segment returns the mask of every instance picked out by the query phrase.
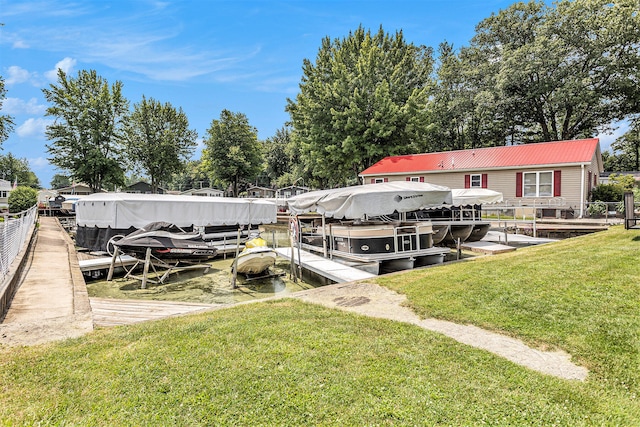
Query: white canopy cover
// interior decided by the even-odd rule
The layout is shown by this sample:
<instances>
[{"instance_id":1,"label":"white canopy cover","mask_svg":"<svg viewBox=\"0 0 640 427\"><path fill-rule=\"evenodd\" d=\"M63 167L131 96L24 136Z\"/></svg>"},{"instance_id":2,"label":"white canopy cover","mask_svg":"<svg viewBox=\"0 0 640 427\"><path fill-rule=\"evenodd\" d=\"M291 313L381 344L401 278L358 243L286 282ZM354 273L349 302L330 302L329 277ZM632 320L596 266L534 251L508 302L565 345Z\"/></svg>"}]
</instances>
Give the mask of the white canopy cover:
<instances>
[{"instance_id":1,"label":"white canopy cover","mask_svg":"<svg viewBox=\"0 0 640 427\"><path fill-rule=\"evenodd\" d=\"M399 181L383 183L362 185L304 193L288 199L289 209L294 215L309 212L317 212L331 218L359 219L365 216L372 216L389 215L395 212L403 213L452 203L450 188L427 183Z\"/></svg>"},{"instance_id":2,"label":"white canopy cover","mask_svg":"<svg viewBox=\"0 0 640 427\"><path fill-rule=\"evenodd\" d=\"M119 229L125 229L132 227L140 228L150 223L160 221L172 223L180 227L261 224L276 223L277 209L274 203L257 199L248 199L178 195L161 195L118 193L97 193L84 197L76 203L76 221L78 226Z\"/></svg>"},{"instance_id":3,"label":"white canopy cover","mask_svg":"<svg viewBox=\"0 0 640 427\"><path fill-rule=\"evenodd\" d=\"M468 189L452 189L452 205L455 206L477 205L499 203L503 201L503 193L483 188L470 188Z\"/></svg>"}]
</instances>

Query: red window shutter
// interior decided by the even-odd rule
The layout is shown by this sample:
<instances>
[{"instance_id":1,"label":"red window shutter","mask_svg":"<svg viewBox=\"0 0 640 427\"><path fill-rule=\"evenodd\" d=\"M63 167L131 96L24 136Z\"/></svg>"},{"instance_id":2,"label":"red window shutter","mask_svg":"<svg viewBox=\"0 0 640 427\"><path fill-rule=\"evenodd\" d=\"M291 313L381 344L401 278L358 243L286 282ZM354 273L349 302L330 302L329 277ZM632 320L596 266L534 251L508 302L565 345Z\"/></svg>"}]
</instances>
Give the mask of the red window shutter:
<instances>
[{"instance_id":1,"label":"red window shutter","mask_svg":"<svg viewBox=\"0 0 640 427\"><path fill-rule=\"evenodd\" d=\"M488 188L488 174L484 173L486 174L482 174L481 179L482 182L481 183L482 188Z\"/></svg>"},{"instance_id":2,"label":"red window shutter","mask_svg":"<svg viewBox=\"0 0 640 427\"><path fill-rule=\"evenodd\" d=\"M384 178L384 182L388 182L388 178Z\"/></svg>"},{"instance_id":3,"label":"red window shutter","mask_svg":"<svg viewBox=\"0 0 640 427\"><path fill-rule=\"evenodd\" d=\"M371 180L371 184L374 184L375 182L375 178L372 178Z\"/></svg>"},{"instance_id":4,"label":"red window shutter","mask_svg":"<svg viewBox=\"0 0 640 427\"><path fill-rule=\"evenodd\" d=\"M408 175L406 178L406 181L410 181L411 179Z\"/></svg>"},{"instance_id":5,"label":"red window shutter","mask_svg":"<svg viewBox=\"0 0 640 427\"><path fill-rule=\"evenodd\" d=\"M470 174L469 176L468 174L464 176L464 188L470 188Z\"/></svg>"},{"instance_id":6,"label":"red window shutter","mask_svg":"<svg viewBox=\"0 0 640 427\"><path fill-rule=\"evenodd\" d=\"M517 172L516 175L516 197L522 197L523 187L522 189L523 181L523 176L522 172Z\"/></svg>"},{"instance_id":7,"label":"red window shutter","mask_svg":"<svg viewBox=\"0 0 640 427\"><path fill-rule=\"evenodd\" d=\"M554 173L554 197L558 197L561 196L561 170L555 170Z\"/></svg>"},{"instance_id":8,"label":"red window shutter","mask_svg":"<svg viewBox=\"0 0 640 427\"><path fill-rule=\"evenodd\" d=\"M425 180L424 176L421 176L419 179L420 182L425 182Z\"/></svg>"}]
</instances>

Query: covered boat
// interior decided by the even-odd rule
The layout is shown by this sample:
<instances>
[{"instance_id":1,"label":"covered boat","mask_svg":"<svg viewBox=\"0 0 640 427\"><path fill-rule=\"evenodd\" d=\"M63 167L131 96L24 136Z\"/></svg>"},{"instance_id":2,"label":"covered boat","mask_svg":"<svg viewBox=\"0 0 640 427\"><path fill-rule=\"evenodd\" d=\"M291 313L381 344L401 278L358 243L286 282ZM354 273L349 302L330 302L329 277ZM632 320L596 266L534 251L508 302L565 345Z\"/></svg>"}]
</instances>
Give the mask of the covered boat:
<instances>
[{"instance_id":1,"label":"covered boat","mask_svg":"<svg viewBox=\"0 0 640 427\"><path fill-rule=\"evenodd\" d=\"M76 245L95 251L106 251L108 242L114 235L128 235L151 223L162 222L173 224L188 232L195 231L203 233L204 239L216 241L218 249L226 246L235 248L239 227L244 229L243 235L245 239L250 228L257 225L275 223L277 219L277 211L274 203L258 199L249 199L214 197L204 197L180 195L161 195L118 193L98 193L84 197L76 203L76 222L77 226Z\"/></svg>"},{"instance_id":2,"label":"covered boat","mask_svg":"<svg viewBox=\"0 0 640 427\"><path fill-rule=\"evenodd\" d=\"M275 250L267 245L267 242L258 235L255 235L245 242L245 247L238 255L234 262L234 268L236 268L239 273L250 275L254 275L261 274L274 265L276 261L276 254Z\"/></svg>"},{"instance_id":3,"label":"covered boat","mask_svg":"<svg viewBox=\"0 0 640 427\"><path fill-rule=\"evenodd\" d=\"M114 236L110 242L122 252L137 258L144 258L148 247L151 251L151 255L159 259L172 260L193 259L204 260L212 258L216 255L217 251L213 241L204 239L203 233L197 232L187 232L171 223L163 222L153 222L124 237Z\"/></svg>"},{"instance_id":4,"label":"covered boat","mask_svg":"<svg viewBox=\"0 0 640 427\"><path fill-rule=\"evenodd\" d=\"M433 223L435 244L442 243L454 246L457 242L474 241L479 241L486 235L490 228L490 222L482 220L481 213L482 205L502 202L503 198L502 193L487 189L479 188L471 188L467 189L452 189L452 203L432 209L423 210L416 213L416 219L431 219Z\"/></svg>"},{"instance_id":5,"label":"covered boat","mask_svg":"<svg viewBox=\"0 0 640 427\"><path fill-rule=\"evenodd\" d=\"M289 209L297 218L292 224L301 231L296 233L300 247L311 251L322 252L325 257L335 257L365 264L369 270L372 262L376 262L380 272L412 268L415 262L429 264L442 262L450 249L434 247L432 237L433 231L431 221L405 221L405 213L452 203L451 191L446 187L425 183L407 182L403 181L356 186L305 193L288 199ZM317 212L320 216L299 216L310 212ZM397 215L399 219L390 219L389 215Z\"/></svg>"}]
</instances>

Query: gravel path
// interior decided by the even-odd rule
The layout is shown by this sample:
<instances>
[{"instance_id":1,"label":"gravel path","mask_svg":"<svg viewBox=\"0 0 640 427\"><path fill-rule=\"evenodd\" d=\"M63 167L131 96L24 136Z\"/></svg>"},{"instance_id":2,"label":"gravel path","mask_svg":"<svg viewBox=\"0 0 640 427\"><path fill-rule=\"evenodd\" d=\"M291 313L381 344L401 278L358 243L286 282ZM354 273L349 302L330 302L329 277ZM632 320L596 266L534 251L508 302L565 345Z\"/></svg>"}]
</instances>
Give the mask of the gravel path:
<instances>
[{"instance_id":1,"label":"gravel path","mask_svg":"<svg viewBox=\"0 0 640 427\"><path fill-rule=\"evenodd\" d=\"M570 359L570 355L562 351L551 352L538 350L529 347L519 340L470 325L463 325L436 319L421 319L412 311L402 305L406 297L379 285L355 282L351 283L330 285L296 293L292 297L305 301L354 312L368 316L404 322L417 325L425 329L440 333L467 345L486 350L518 364L539 372L565 379L585 380L588 373L586 368L573 364Z\"/></svg>"}]
</instances>

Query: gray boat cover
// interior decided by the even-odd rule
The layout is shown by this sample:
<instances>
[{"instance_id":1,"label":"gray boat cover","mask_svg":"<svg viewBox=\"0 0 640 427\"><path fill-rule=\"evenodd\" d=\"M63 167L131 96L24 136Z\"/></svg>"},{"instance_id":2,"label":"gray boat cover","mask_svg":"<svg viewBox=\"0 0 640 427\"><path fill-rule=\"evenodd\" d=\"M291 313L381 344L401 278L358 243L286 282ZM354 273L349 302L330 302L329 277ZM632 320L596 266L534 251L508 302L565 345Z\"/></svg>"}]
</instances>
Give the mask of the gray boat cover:
<instances>
[{"instance_id":1,"label":"gray boat cover","mask_svg":"<svg viewBox=\"0 0 640 427\"><path fill-rule=\"evenodd\" d=\"M118 193L97 193L84 197L76 203L76 222L78 226L119 229L126 229L132 227L141 228L150 223L160 221L172 223L180 227L234 225L253 225L275 223L277 219L277 209L274 203L262 200L218 197L207 197L180 195L161 195Z\"/></svg>"},{"instance_id":2,"label":"gray boat cover","mask_svg":"<svg viewBox=\"0 0 640 427\"><path fill-rule=\"evenodd\" d=\"M503 201L503 194L492 190L481 188L470 188L468 189L452 189L452 205L455 206L479 205L486 204L499 203Z\"/></svg>"},{"instance_id":3,"label":"gray boat cover","mask_svg":"<svg viewBox=\"0 0 640 427\"><path fill-rule=\"evenodd\" d=\"M287 200L291 214L300 214L308 212L317 212L330 218L345 219L358 219L370 216L390 215L396 212L403 213L452 203L451 190L447 187L427 183L400 181L383 183L362 185L309 192L292 197Z\"/></svg>"}]
</instances>

